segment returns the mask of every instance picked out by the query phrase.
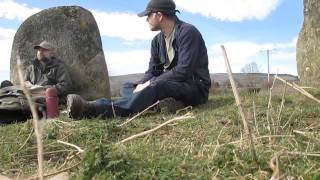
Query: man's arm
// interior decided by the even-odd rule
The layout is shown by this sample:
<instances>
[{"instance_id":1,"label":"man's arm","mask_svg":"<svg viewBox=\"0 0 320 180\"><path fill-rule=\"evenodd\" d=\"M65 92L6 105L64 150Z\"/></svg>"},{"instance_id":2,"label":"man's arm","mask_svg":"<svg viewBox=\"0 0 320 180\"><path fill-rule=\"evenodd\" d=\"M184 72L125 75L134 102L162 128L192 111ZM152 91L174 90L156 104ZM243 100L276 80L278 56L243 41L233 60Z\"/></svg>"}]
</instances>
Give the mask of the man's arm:
<instances>
[{"instance_id":1,"label":"man's arm","mask_svg":"<svg viewBox=\"0 0 320 180\"><path fill-rule=\"evenodd\" d=\"M159 53L159 49L158 36L157 36L152 40L151 47L151 56L149 62L148 70L145 73L143 78L137 82L135 83L138 84L143 84L150 80L151 79L156 76L159 76L163 71L163 66L160 62Z\"/></svg>"},{"instance_id":2,"label":"man's arm","mask_svg":"<svg viewBox=\"0 0 320 180\"><path fill-rule=\"evenodd\" d=\"M165 80L180 81L178 82L184 81L188 79L193 75L193 71L195 67L199 57L199 48L201 47L202 39L200 32L195 28L193 27L194 28L189 28L182 31L180 35L179 39L177 39L178 46L178 60L177 65L168 71L167 71L163 73L159 76L151 80L151 83L154 82L161 80Z\"/></svg>"},{"instance_id":3,"label":"man's arm","mask_svg":"<svg viewBox=\"0 0 320 180\"><path fill-rule=\"evenodd\" d=\"M63 96L69 93L69 91L72 85L71 79L67 70L66 66L62 63L60 65L59 63L59 68L57 69L57 73L56 78L57 84L54 86L56 87L58 91L58 95Z\"/></svg>"}]
</instances>

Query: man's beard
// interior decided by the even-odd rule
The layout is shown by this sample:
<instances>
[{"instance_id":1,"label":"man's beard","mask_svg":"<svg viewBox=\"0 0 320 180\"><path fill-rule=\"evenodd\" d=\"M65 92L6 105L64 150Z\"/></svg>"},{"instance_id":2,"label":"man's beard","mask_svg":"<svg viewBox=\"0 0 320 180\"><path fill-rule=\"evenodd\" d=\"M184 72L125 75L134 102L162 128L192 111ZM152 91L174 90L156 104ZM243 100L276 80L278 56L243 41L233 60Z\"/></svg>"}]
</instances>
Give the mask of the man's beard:
<instances>
[{"instance_id":1,"label":"man's beard","mask_svg":"<svg viewBox=\"0 0 320 180\"><path fill-rule=\"evenodd\" d=\"M160 31L161 29L159 25L158 26L154 26L150 25L151 32L152 31Z\"/></svg>"}]
</instances>

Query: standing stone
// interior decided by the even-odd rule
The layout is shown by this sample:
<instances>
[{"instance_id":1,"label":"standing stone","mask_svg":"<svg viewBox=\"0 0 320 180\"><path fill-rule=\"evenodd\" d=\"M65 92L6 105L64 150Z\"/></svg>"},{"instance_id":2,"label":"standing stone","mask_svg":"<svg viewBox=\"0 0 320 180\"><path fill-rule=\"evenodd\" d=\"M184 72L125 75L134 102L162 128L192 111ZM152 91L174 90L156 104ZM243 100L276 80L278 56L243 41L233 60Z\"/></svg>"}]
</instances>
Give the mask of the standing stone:
<instances>
[{"instance_id":1,"label":"standing stone","mask_svg":"<svg viewBox=\"0 0 320 180\"><path fill-rule=\"evenodd\" d=\"M17 62L17 56L19 56L25 68L35 58L36 52L33 47L44 40L50 41L56 49L57 53L57 57L65 61L66 64L70 73L73 84L72 92L79 94L86 98L92 99L94 98L105 97L110 98L110 90L108 73L101 40L100 33L93 15L87 10L78 6L64 6L60 7L56 7L44 10L38 13L33 15L23 22L15 35L12 50L10 64L10 78L15 84L19 84L17 70L16 66Z\"/></svg>"},{"instance_id":2,"label":"standing stone","mask_svg":"<svg viewBox=\"0 0 320 180\"><path fill-rule=\"evenodd\" d=\"M298 73L300 77L301 82L306 85L310 85L317 86L320 84L320 0L304 0L304 21L303 26L300 32L297 45L297 61Z\"/></svg>"}]
</instances>

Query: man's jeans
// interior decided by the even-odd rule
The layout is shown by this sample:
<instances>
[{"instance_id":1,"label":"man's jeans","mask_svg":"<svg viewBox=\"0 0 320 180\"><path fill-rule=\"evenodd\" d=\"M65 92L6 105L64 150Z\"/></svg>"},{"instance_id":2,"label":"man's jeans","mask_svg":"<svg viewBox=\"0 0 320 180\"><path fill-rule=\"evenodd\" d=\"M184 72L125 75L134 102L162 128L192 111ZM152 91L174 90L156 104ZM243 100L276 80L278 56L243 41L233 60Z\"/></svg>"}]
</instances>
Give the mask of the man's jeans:
<instances>
[{"instance_id":1,"label":"man's jeans","mask_svg":"<svg viewBox=\"0 0 320 180\"><path fill-rule=\"evenodd\" d=\"M139 92L133 93L134 88L135 90L135 84L131 83L125 83L120 91L122 98L113 102L109 100L104 98L91 102L94 106L96 110L96 116L103 118L111 118L115 115L125 117L142 111L153 104L157 101L166 98L171 97L177 100L182 101L185 105L189 105L194 106L205 103L208 98L208 88L199 81L190 81L183 82L165 81L159 81L151 84L147 87Z\"/></svg>"}]
</instances>

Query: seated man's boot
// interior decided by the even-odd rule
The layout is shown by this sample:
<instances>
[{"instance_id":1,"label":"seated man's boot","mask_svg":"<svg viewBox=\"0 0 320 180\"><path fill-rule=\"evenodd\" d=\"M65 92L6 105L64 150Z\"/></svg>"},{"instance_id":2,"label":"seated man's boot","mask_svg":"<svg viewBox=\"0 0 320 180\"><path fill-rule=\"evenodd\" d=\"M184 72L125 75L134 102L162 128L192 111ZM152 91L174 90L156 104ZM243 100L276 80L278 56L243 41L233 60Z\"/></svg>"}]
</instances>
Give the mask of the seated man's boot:
<instances>
[{"instance_id":1,"label":"seated man's boot","mask_svg":"<svg viewBox=\"0 0 320 180\"><path fill-rule=\"evenodd\" d=\"M91 103L93 102L89 102L84 99L79 95L73 94L69 94L67 97L67 110L69 117L73 119L92 118L96 117L95 109L93 104Z\"/></svg>"},{"instance_id":2,"label":"seated man's boot","mask_svg":"<svg viewBox=\"0 0 320 180\"><path fill-rule=\"evenodd\" d=\"M160 100L159 105L158 104L159 111L167 110L168 112L172 113L176 113L176 111L181 109L185 107L185 104L181 101L175 100L174 98L170 97Z\"/></svg>"}]
</instances>

